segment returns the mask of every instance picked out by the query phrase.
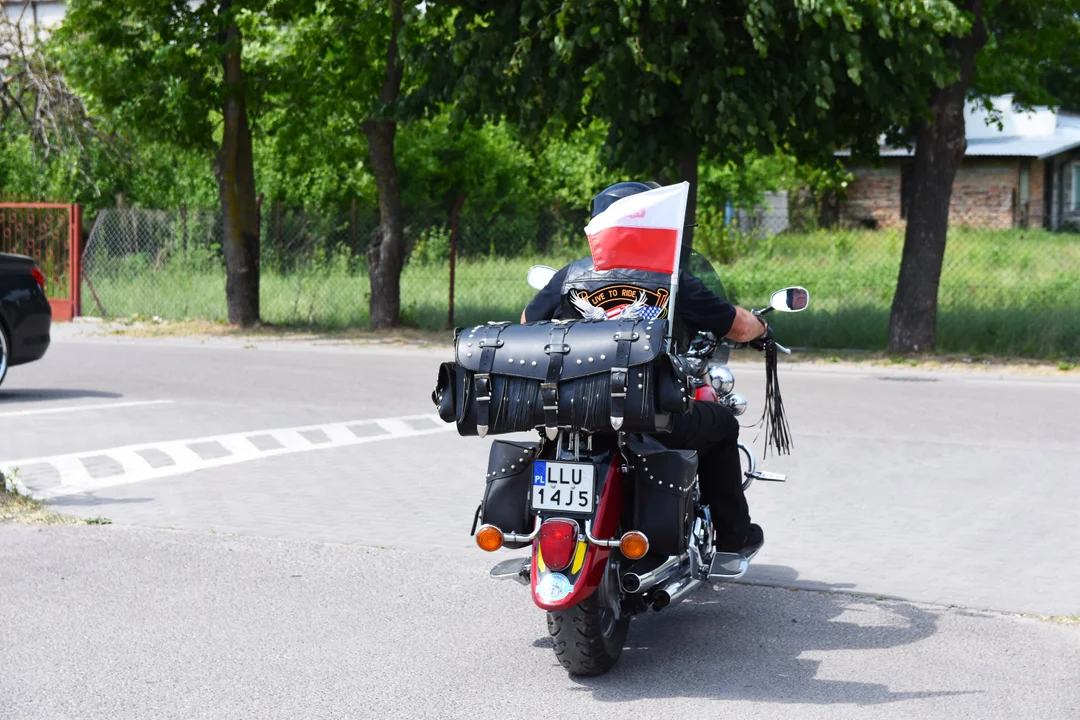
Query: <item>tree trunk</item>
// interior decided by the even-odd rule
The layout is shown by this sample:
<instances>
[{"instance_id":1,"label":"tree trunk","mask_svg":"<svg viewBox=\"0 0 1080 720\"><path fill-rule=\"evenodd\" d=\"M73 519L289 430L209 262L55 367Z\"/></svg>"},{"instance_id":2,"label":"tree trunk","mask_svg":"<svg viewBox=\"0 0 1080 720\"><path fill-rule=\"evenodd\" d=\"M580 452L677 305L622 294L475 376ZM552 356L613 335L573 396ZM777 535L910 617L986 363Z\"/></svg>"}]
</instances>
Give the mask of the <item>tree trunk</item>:
<instances>
[{"instance_id":1,"label":"tree trunk","mask_svg":"<svg viewBox=\"0 0 1080 720\"><path fill-rule=\"evenodd\" d=\"M245 85L241 61L241 32L231 17L226 30L219 33L218 40L221 46L226 95L223 104L223 125L221 147L215 163L223 221L223 246L226 264L226 294L229 323L245 327L254 326L259 320L259 219L255 188L251 131L246 112ZM219 18L230 14L232 0L220 0Z\"/></svg>"},{"instance_id":2,"label":"tree trunk","mask_svg":"<svg viewBox=\"0 0 1080 720\"><path fill-rule=\"evenodd\" d=\"M364 131L367 137L377 192L380 217L377 233L368 250L371 292L370 303L370 324L373 329L382 329L397 325L400 319L400 277L404 262L404 217L394 152L394 139L396 132L396 123L392 121L369 121L364 123Z\"/></svg>"},{"instance_id":3,"label":"tree trunk","mask_svg":"<svg viewBox=\"0 0 1080 720\"><path fill-rule=\"evenodd\" d=\"M686 210L685 221L687 226L684 230L683 241L686 246L693 247L693 226L696 221L696 214L698 179L698 150L685 150L677 155L677 169L680 182L684 181L690 184Z\"/></svg>"},{"instance_id":4,"label":"tree trunk","mask_svg":"<svg viewBox=\"0 0 1080 720\"><path fill-rule=\"evenodd\" d=\"M377 233L368 250L370 289L370 322L372 329L388 328L400 322L400 278L405 258L404 217L394 150L396 123L391 117L365 120L362 127L367 139L376 188L380 217ZM390 0L391 30L387 53L387 72L379 96L379 112L386 113L399 96L403 69L398 48L398 37L403 23L401 0Z\"/></svg>"},{"instance_id":5,"label":"tree trunk","mask_svg":"<svg viewBox=\"0 0 1080 720\"><path fill-rule=\"evenodd\" d=\"M931 99L932 121L919 121L915 128L915 150L911 180L912 191L907 210L907 226L898 283L892 306L887 351L892 352L933 352L935 344L938 290L946 242L953 179L966 151L964 108L966 96L972 82L976 55L985 43L986 35L982 12L982 0L966 0L962 9L973 14L972 32L965 37L945 39L946 48L956 54L959 64L959 75L955 83L934 92Z\"/></svg>"}]
</instances>

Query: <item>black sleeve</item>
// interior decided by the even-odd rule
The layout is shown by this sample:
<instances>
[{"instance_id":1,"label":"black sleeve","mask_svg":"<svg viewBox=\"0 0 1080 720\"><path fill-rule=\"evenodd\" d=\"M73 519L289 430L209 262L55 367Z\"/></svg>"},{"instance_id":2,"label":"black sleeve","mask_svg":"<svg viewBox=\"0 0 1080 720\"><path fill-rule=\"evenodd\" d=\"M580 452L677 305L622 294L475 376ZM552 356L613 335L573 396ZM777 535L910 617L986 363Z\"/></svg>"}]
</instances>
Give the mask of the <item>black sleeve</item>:
<instances>
[{"instance_id":1,"label":"black sleeve","mask_svg":"<svg viewBox=\"0 0 1080 720\"><path fill-rule=\"evenodd\" d=\"M541 289L525 309L525 318L527 322L532 322L555 319L560 317L562 306L561 289L567 273L567 266L555 273L545 288Z\"/></svg>"},{"instance_id":2,"label":"black sleeve","mask_svg":"<svg viewBox=\"0 0 1080 720\"><path fill-rule=\"evenodd\" d=\"M712 332L719 338L726 336L733 326L736 314L735 307L718 296L706 287L704 283L697 277L684 272L680 275L679 293L676 299L676 313L692 333L703 330Z\"/></svg>"}]
</instances>

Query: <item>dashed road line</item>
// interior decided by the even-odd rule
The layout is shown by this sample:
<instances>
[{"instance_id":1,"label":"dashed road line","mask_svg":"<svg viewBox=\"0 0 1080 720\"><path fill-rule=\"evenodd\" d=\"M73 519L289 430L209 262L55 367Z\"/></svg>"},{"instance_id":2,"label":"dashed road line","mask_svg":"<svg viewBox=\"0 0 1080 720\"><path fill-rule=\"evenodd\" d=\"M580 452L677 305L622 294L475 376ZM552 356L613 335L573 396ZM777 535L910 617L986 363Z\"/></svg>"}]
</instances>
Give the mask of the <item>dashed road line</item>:
<instances>
[{"instance_id":1,"label":"dashed road line","mask_svg":"<svg viewBox=\"0 0 1080 720\"><path fill-rule=\"evenodd\" d=\"M73 406L6 412L0 412L0 418L19 417L38 415L71 413L98 410L104 410L167 404L172 404L173 400L151 400L149 401L133 401L113 403L102 403L89 405Z\"/></svg>"},{"instance_id":2,"label":"dashed road line","mask_svg":"<svg viewBox=\"0 0 1080 720\"><path fill-rule=\"evenodd\" d=\"M367 419L291 428L251 431L198 438L148 443L53 456L0 461L0 472L10 480L14 476L19 491L44 500L149 480L192 473L198 471L293 453L327 449L434 434L454 429L454 424L445 424L435 413L391 418ZM102 457L110 458L121 468L119 473L95 478L83 460ZM206 460L191 446L205 446L216 444L228 454ZM166 455L171 464L154 467L144 454L144 450ZM250 439L263 436L272 438L279 447L263 450ZM327 441L313 441L303 434L321 430ZM377 428L377 433L356 434L349 428L368 429ZM429 421L430 427L417 428L409 422ZM26 469L44 466L45 471L28 475ZM59 475L59 484L40 481Z\"/></svg>"}]
</instances>

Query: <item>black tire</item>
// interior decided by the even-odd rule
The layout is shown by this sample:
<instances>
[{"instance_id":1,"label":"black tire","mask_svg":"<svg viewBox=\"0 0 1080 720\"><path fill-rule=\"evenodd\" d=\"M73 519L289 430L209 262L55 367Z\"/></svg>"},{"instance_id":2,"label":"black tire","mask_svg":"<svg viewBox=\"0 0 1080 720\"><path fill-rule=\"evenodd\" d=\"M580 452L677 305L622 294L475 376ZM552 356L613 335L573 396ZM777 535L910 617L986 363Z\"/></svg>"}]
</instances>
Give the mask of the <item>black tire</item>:
<instances>
[{"instance_id":1,"label":"black tire","mask_svg":"<svg viewBox=\"0 0 1080 720\"><path fill-rule=\"evenodd\" d=\"M2 385L7 373L8 368L10 364L10 340L3 321L0 319L0 385Z\"/></svg>"},{"instance_id":2,"label":"black tire","mask_svg":"<svg viewBox=\"0 0 1080 720\"><path fill-rule=\"evenodd\" d=\"M620 657L629 627L630 617L624 614L617 620L610 619L609 611L602 611L597 591L587 598L566 610L549 612L547 616L548 630L553 640L555 654L561 665L572 675L595 676L603 674L610 670Z\"/></svg>"}]
</instances>

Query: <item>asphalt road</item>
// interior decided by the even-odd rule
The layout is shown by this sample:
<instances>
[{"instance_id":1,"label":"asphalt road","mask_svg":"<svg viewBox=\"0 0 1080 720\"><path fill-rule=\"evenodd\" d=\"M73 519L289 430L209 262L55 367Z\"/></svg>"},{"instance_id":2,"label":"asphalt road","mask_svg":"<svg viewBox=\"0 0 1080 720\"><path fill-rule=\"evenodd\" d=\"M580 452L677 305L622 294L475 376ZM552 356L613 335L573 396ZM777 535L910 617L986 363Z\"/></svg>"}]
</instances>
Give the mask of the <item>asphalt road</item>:
<instances>
[{"instance_id":1,"label":"asphalt road","mask_svg":"<svg viewBox=\"0 0 1080 720\"><path fill-rule=\"evenodd\" d=\"M1080 626L1016 616L1080 614L1079 381L835 368L782 368L781 381L795 436L794 455L762 463L791 477L787 484L757 484L749 491L752 511L768 541L743 583L704 590L676 609L634 620L625 654L611 675L591 680L569 679L553 660L542 617L519 584L488 581L485 570L496 560L474 549L467 530L481 493L488 441L460 437L427 419L437 351L263 342L60 340L41 363L13 369L0 393L0 466L17 463L19 481L68 513L112 519L111 527L0 525L0 718L446 717L562 715L604 717L732 714L752 718L1080 717ZM734 367L737 387L752 401L746 419L760 413L761 367Z\"/></svg>"}]
</instances>

